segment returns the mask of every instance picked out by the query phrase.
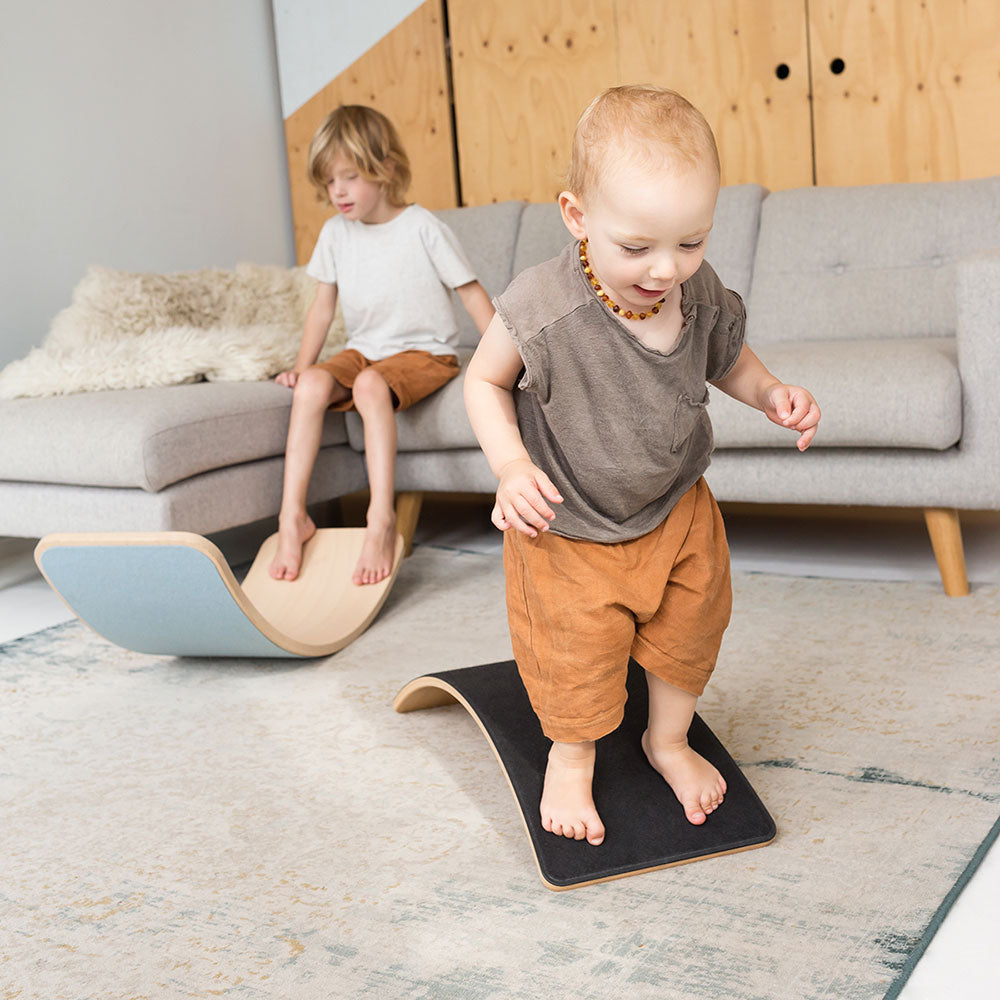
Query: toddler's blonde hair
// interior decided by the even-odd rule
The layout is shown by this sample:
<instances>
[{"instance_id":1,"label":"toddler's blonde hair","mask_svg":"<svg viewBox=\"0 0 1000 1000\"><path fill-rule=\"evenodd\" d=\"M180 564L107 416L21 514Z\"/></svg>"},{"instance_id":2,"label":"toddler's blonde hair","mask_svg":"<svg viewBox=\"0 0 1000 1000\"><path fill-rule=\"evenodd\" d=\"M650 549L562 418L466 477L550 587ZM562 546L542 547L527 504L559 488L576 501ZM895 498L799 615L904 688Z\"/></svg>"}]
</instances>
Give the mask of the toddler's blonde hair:
<instances>
[{"instance_id":1,"label":"toddler's blonde hair","mask_svg":"<svg viewBox=\"0 0 1000 1000\"><path fill-rule=\"evenodd\" d=\"M582 199L595 191L612 157L628 156L655 165L661 165L664 159L673 164L692 167L708 163L719 176L721 172L718 150L712 130L703 115L681 95L669 89L648 85L626 85L607 89L594 98L579 118L573 137L570 167L567 178L568 189Z\"/></svg>"},{"instance_id":2,"label":"toddler's blonde hair","mask_svg":"<svg viewBox=\"0 0 1000 1000\"><path fill-rule=\"evenodd\" d=\"M342 105L329 114L311 140L308 161L308 175L311 182L325 194L332 160L341 152L354 163L364 178L386 185L388 202L395 206L405 205L405 195L411 181L411 170L408 158L396 129L385 115L375 109L361 105Z\"/></svg>"}]
</instances>

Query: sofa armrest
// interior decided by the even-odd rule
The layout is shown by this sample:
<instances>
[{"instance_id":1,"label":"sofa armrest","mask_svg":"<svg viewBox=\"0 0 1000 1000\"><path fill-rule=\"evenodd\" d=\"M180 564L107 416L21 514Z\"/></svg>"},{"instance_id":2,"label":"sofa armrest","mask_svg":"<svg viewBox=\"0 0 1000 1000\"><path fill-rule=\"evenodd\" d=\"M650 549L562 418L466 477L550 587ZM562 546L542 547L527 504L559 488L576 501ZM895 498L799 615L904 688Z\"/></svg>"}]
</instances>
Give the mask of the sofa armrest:
<instances>
[{"instance_id":1,"label":"sofa armrest","mask_svg":"<svg viewBox=\"0 0 1000 1000\"><path fill-rule=\"evenodd\" d=\"M960 447L962 452L986 465L997 482L995 502L1000 506L1000 477L995 473L1000 466L1000 379L996 360L1000 354L1000 248L965 257L958 262L956 270L956 301L958 360L963 389L963 429Z\"/></svg>"}]
</instances>

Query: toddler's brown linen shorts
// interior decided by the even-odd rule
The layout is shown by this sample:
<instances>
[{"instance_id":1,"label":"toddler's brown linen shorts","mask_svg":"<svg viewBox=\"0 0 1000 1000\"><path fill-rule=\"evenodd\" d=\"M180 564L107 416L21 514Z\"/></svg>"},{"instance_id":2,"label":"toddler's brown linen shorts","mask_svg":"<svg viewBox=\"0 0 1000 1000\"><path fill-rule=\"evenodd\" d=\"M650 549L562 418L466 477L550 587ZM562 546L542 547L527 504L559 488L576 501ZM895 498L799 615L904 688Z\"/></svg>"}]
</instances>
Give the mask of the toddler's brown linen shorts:
<instances>
[{"instance_id":1,"label":"toddler's brown linen shorts","mask_svg":"<svg viewBox=\"0 0 1000 1000\"><path fill-rule=\"evenodd\" d=\"M504 560L509 624L516 664L545 736L564 743L594 740L614 730L622 721L626 696L627 665L630 654L651 674L698 697L712 674L732 605L729 553L721 513L703 477L684 494L661 525L645 536L625 542L608 544L568 539L543 531L534 539L510 529L504 535Z\"/></svg>"},{"instance_id":2,"label":"toddler's brown linen shorts","mask_svg":"<svg viewBox=\"0 0 1000 1000\"><path fill-rule=\"evenodd\" d=\"M395 398L395 410L404 410L428 396L459 374L460 368L456 355L437 355L421 350L407 350L373 362L354 349L345 349L327 360L312 366L325 370L346 388L351 388L358 374L367 367L372 367L384 378ZM353 398L348 398L331 406L330 410L343 411L354 409Z\"/></svg>"}]
</instances>

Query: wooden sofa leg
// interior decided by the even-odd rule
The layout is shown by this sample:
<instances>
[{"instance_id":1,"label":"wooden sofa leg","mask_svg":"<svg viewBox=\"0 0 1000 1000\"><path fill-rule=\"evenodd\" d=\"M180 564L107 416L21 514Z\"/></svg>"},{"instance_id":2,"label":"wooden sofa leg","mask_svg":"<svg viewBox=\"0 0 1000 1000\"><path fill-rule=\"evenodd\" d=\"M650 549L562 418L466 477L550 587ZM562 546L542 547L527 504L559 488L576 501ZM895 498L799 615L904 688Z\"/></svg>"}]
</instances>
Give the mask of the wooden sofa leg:
<instances>
[{"instance_id":1,"label":"wooden sofa leg","mask_svg":"<svg viewBox=\"0 0 1000 1000\"><path fill-rule=\"evenodd\" d=\"M958 510L951 508L928 508L923 512L946 595L954 597L967 595L969 590Z\"/></svg>"},{"instance_id":2,"label":"wooden sofa leg","mask_svg":"<svg viewBox=\"0 0 1000 1000\"><path fill-rule=\"evenodd\" d=\"M423 494L419 492L402 492L397 495L396 504L397 530L403 537L405 544L405 556L410 556L412 549L412 542L421 509Z\"/></svg>"}]
</instances>

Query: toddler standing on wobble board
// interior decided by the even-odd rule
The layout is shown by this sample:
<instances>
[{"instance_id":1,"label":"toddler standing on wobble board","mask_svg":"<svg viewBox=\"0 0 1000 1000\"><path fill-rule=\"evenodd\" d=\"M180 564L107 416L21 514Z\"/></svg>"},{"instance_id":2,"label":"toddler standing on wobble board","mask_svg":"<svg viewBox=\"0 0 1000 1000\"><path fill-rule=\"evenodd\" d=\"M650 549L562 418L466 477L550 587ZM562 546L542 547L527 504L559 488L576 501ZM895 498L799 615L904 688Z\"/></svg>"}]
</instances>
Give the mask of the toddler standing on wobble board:
<instances>
[{"instance_id":1,"label":"toddler standing on wobble board","mask_svg":"<svg viewBox=\"0 0 1000 1000\"><path fill-rule=\"evenodd\" d=\"M294 367L276 376L276 382L294 389L286 449L278 547L269 575L290 581L299 574L303 547L316 530L306 511L307 488L320 445L326 409L356 409L362 418L370 496L363 547L351 579L358 585L378 583L391 573L396 539L394 476L397 436L394 411L407 408L432 393L460 373L455 351L459 336L449 292L454 288L481 334L493 316L493 308L454 233L430 211L404 200L411 176L409 162L395 128L382 113L362 105L345 105L331 112L313 138L309 153L309 177L340 213L325 223L306 271L318 281ZM316 364L334 315L339 294L348 335L347 348L325 362Z\"/></svg>"},{"instance_id":2,"label":"toddler standing on wobble board","mask_svg":"<svg viewBox=\"0 0 1000 1000\"><path fill-rule=\"evenodd\" d=\"M567 190L558 197L563 220L576 241L556 258L521 273L495 301L496 310L466 374L465 399L472 425L499 484L491 521L503 532L509 624L517 667L543 731L552 740L540 806L542 826L555 834L599 845L606 834L592 795L596 740L616 729L623 719L629 655L643 666L649 687L649 719L642 743L647 759L671 787L691 824L701 824L723 801L726 785L716 768L688 746L686 734L718 653L731 608L729 554L720 512L703 477L713 445L706 381L799 434L798 449L810 446L821 410L807 389L780 383L744 343L745 310L739 295L725 288L703 258L720 186L719 158L711 130L701 113L675 92L643 85L606 90L583 112L574 136Z\"/></svg>"}]
</instances>

